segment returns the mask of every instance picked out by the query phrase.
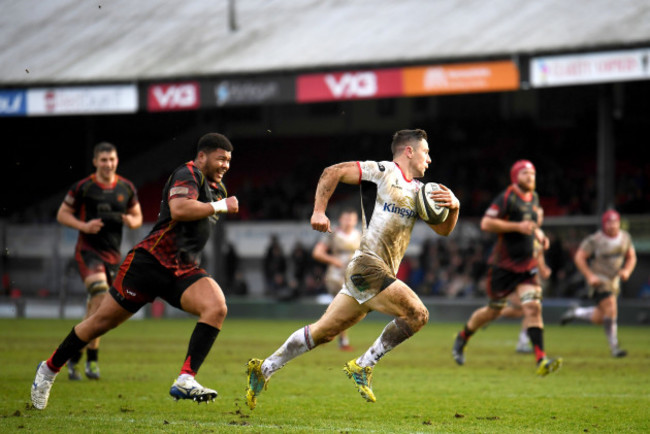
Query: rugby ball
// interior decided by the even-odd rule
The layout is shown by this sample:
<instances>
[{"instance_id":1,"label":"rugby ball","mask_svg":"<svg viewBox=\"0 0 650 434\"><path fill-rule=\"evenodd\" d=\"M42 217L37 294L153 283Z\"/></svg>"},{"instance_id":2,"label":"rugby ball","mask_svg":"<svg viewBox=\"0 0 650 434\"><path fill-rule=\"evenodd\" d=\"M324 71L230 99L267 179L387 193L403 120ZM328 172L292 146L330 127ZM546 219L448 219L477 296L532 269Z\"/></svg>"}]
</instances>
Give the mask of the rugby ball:
<instances>
[{"instance_id":1,"label":"rugby ball","mask_svg":"<svg viewBox=\"0 0 650 434\"><path fill-rule=\"evenodd\" d=\"M426 223L434 225L442 223L447 219L450 210L446 207L438 205L430 196L433 191L442 190L438 183L430 182L424 185L417 193L416 198L416 210L420 218Z\"/></svg>"}]
</instances>

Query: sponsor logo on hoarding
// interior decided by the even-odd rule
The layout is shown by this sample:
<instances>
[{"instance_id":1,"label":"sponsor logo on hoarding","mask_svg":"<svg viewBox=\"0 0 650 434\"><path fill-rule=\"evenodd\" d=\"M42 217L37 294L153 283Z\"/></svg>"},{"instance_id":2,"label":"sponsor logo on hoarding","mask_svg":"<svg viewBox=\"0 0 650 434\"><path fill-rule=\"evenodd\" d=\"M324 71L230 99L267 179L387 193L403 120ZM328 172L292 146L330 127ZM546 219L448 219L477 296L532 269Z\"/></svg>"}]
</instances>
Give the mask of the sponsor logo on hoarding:
<instances>
[{"instance_id":1,"label":"sponsor logo on hoarding","mask_svg":"<svg viewBox=\"0 0 650 434\"><path fill-rule=\"evenodd\" d=\"M519 73L516 65L510 61L500 61L498 62L488 62L444 65L413 67L404 68L403 72L405 95L411 96L453 93L463 93L514 90L519 88Z\"/></svg>"},{"instance_id":2,"label":"sponsor logo on hoarding","mask_svg":"<svg viewBox=\"0 0 650 434\"><path fill-rule=\"evenodd\" d=\"M376 98L401 96L402 92L401 71L397 69L389 69L385 70L361 71L305 75L298 77L297 86L297 101L303 102Z\"/></svg>"},{"instance_id":3,"label":"sponsor logo on hoarding","mask_svg":"<svg viewBox=\"0 0 650 434\"><path fill-rule=\"evenodd\" d=\"M200 105L199 88L199 84L195 82L190 82L186 83L160 84L150 86L148 90L148 111L164 111L187 110L197 109Z\"/></svg>"},{"instance_id":4,"label":"sponsor logo on hoarding","mask_svg":"<svg viewBox=\"0 0 650 434\"><path fill-rule=\"evenodd\" d=\"M113 86L79 87L62 88L30 89L27 92L27 115L55 115L88 114L131 113L136 112L138 107L137 98L137 89L135 85L117 85Z\"/></svg>"},{"instance_id":5,"label":"sponsor logo on hoarding","mask_svg":"<svg viewBox=\"0 0 650 434\"><path fill-rule=\"evenodd\" d=\"M26 95L24 90L14 90L12 91L0 91L0 116L26 116Z\"/></svg>"},{"instance_id":6,"label":"sponsor logo on hoarding","mask_svg":"<svg viewBox=\"0 0 650 434\"><path fill-rule=\"evenodd\" d=\"M280 83L276 81L221 81L214 88L216 100L216 105L221 106L231 104L236 104L255 103L271 101L280 99L281 95Z\"/></svg>"},{"instance_id":7,"label":"sponsor logo on hoarding","mask_svg":"<svg viewBox=\"0 0 650 434\"><path fill-rule=\"evenodd\" d=\"M325 81L332 95L337 99L344 98L369 98L375 96L378 89L377 78L374 72L362 72L358 73L345 73L338 77L332 73L325 76Z\"/></svg>"},{"instance_id":8,"label":"sponsor logo on hoarding","mask_svg":"<svg viewBox=\"0 0 650 434\"><path fill-rule=\"evenodd\" d=\"M530 66L531 83L533 87L584 84L603 82L611 82L641 79L647 79L650 75L650 69L648 63L650 55L650 50L644 49L628 50L583 54L539 57L531 59Z\"/></svg>"}]
</instances>

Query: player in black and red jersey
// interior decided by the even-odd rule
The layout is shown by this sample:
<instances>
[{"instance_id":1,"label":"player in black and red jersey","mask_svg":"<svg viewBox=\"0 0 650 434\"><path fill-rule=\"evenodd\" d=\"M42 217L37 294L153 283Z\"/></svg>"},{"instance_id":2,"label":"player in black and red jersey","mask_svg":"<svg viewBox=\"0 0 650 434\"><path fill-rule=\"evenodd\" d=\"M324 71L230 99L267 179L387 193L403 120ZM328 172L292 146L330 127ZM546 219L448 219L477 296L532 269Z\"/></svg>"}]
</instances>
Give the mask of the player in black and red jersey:
<instances>
[{"instance_id":1,"label":"player in black and red jersey","mask_svg":"<svg viewBox=\"0 0 650 434\"><path fill-rule=\"evenodd\" d=\"M534 246L536 240L547 250L549 242L540 227L542 220L542 211L535 188L536 172L534 165L529 160L519 160L512 166L510 174L512 184L495 199L487 210L481 221L481 230L498 234L498 240L489 259L487 290L489 301L488 305L474 311L466 325L458 334L454 343L452 353L456 362L460 365L465 363L464 349L470 337L481 327L498 317L505 306L507 297L514 292L519 296L524 314L524 324L533 347L537 365L537 375L544 376L558 369L562 363L562 358L552 359L547 358L544 350L542 310L541 304L542 294L538 271L538 261Z\"/></svg>"},{"instance_id":2,"label":"player in black and red jersey","mask_svg":"<svg viewBox=\"0 0 650 434\"><path fill-rule=\"evenodd\" d=\"M75 257L81 277L88 293L85 319L93 314L100 305L115 277L121 260L120 248L122 237L123 226L133 229L142 226L142 214L135 187L130 181L117 174L118 158L116 147L110 143L102 142L94 147L93 165L96 169L95 173L75 183L68 192L58 211L57 220L62 224L79 231L75 252ZM99 379L100 375L98 362L99 337L89 342L87 348L86 376L90 379ZM67 362L70 380L81 380L77 367L82 354L81 350Z\"/></svg>"},{"instance_id":3,"label":"player in black and red jersey","mask_svg":"<svg viewBox=\"0 0 650 434\"><path fill-rule=\"evenodd\" d=\"M200 255L210 235L211 227L221 213L234 213L239 211L237 197L228 197L222 178L229 168L233 146L226 137L217 133L208 133L199 140L195 159L182 165L173 172L164 187L158 221L148 236L131 250L123 262L106 298L97 311L87 319L76 325L48 360L39 364L31 392L32 402L36 409L45 408L55 376L69 357L93 339L120 325L146 304L159 297L175 307L199 317L189 342L188 350L179 375L169 391L175 399L192 399L199 402L213 400L218 396L216 391L202 386L195 380L195 376L211 348L221 328L227 312L225 297L217 282L200 267Z\"/></svg>"}]
</instances>

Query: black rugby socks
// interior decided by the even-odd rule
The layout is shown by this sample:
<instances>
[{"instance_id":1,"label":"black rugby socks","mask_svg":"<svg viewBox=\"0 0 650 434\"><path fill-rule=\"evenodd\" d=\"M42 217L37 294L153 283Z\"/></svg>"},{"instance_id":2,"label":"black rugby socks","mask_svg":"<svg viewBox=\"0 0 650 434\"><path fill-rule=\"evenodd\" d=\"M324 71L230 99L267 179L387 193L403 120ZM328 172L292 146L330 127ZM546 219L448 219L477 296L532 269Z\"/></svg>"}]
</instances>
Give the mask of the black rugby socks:
<instances>
[{"instance_id":1,"label":"black rugby socks","mask_svg":"<svg viewBox=\"0 0 650 434\"><path fill-rule=\"evenodd\" d=\"M47 361L47 364L50 369L55 372L59 372L60 370L71 357L75 356L75 354L80 352L88 343L83 341L76 335L74 328L71 331Z\"/></svg>"},{"instance_id":2,"label":"black rugby socks","mask_svg":"<svg viewBox=\"0 0 650 434\"><path fill-rule=\"evenodd\" d=\"M205 323L197 322L197 323L190 339L188 350L184 364L181 370L181 374L188 374L195 376L210 350L220 330Z\"/></svg>"}]
</instances>

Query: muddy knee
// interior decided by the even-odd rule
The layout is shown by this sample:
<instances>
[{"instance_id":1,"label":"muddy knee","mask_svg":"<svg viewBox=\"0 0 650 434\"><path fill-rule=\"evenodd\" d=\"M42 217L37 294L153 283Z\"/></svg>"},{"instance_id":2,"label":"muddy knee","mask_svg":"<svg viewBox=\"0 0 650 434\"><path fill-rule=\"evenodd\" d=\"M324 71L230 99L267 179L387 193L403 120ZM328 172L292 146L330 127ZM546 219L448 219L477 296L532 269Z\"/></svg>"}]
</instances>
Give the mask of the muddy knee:
<instances>
[{"instance_id":1,"label":"muddy knee","mask_svg":"<svg viewBox=\"0 0 650 434\"><path fill-rule=\"evenodd\" d=\"M414 314L409 320L408 322L404 321L410 328L412 334L418 331L426 325L428 321L429 317L429 311L423 305L422 308L417 310Z\"/></svg>"}]
</instances>

